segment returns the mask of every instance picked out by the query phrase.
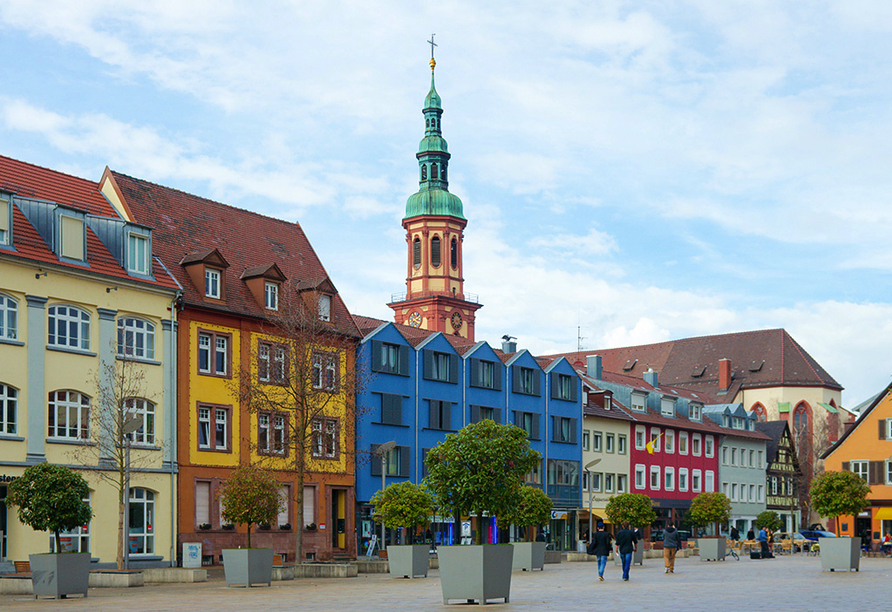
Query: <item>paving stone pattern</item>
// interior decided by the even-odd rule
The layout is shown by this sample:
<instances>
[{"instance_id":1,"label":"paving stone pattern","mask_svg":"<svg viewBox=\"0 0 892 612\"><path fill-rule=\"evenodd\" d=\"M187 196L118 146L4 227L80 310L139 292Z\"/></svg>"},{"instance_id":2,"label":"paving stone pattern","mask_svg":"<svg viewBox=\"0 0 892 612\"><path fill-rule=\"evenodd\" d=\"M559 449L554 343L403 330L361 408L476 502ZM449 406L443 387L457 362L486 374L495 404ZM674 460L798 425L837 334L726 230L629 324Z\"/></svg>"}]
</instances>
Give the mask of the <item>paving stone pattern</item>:
<instances>
[{"instance_id":1,"label":"paving stone pattern","mask_svg":"<svg viewBox=\"0 0 892 612\"><path fill-rule=\"evenodd\" d=\"M596 563L565 563L547 566L544 572L513 572L510 604L490 603L486 609L513 611L553 610L566 612L600 610L628 610L636 612L688 610L729 611L874 611L892 610L892 558L862 558L860 572L821 572L819 558L798 555L761 561L747 560L703 563L696 557L676 560L676 573L666 575L659 559L645 559L645 567L633 566L630 582L622 582L620 568L608 563L605 582L597 582ZM226 588L220 571L211 570L209 582L194 584L151 584L140 588L90 589L88 600L36 601L24 596L0 596L0 610L79 610L125 612L151 611L155 612L197 610L216 612L255 610L266 612L289 611L349 611L460 610L479 609L460 603L443 606L438 571L433 569L427 579L393 579L385 574L361 574L355 579L305 579L273 583L273 587Z\"/></svg>"}]
</instances>

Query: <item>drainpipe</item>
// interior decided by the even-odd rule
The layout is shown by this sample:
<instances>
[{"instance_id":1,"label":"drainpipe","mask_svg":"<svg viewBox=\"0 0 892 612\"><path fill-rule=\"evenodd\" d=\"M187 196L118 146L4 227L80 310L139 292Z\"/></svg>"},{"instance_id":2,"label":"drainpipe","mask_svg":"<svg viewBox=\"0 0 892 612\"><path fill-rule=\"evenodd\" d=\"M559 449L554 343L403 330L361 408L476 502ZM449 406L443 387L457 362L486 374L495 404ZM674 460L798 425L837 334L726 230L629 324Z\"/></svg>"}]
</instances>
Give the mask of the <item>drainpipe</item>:
<instances>
[{"instance_id":1,"label":"drainpipe","mask_svg":"<svg viewBox=\"0 0 892 612\"><path fill-rule=\"evenodd\" d=\"M420 483L419 474L418 457L421 450L419 447L419 404L420 400L419 395L419 352L417 348L413 347L415 354L416 367L415 378L415 421L414 434L416 454L416 461L414 462L415 472L415 479L416 483Z\"/></svg>"},{"instance_id":2,"label":"drainpipe","mask_svg":"<svg viewBox=\"0 0 892 612\"><path fill-rule=\"evenodd\" d=\"M170 434L169 442L171 449L169 465L169 479L171 495L170 509L171 515L171 524L170 563L171 567L177 567L177 537L178 533L177 516L177 503L178 499L175 482L175 475L177 471L177 421L178 403L176 371L177 339L178 334L176 316L177 302L183 294L179 291L171 304L170 314L171 336L168 345L168 358L170 377L169 391L171 395L173 423L169 430Z\"/></svg>"}]
</instances>

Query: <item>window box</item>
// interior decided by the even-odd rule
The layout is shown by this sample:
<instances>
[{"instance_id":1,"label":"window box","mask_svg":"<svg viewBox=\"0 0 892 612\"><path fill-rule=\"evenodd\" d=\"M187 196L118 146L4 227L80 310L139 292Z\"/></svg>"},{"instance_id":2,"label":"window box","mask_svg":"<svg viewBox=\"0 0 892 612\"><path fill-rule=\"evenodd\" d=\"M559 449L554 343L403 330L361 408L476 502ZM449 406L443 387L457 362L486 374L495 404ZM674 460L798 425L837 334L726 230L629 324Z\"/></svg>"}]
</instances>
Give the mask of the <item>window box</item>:
<instances>
[{"instance_id":1,"label":"window box","mask_svg":"<svg viewBox=\"0 0 892 612\"><path fill-rule=\"evenodd\" d=\"M198 526L198 528L201 530L209 530L211 529L211 525L208 523L203 523Z\"/></svg>"},{"instance_id":2,"label":"window box","mask_svg":"<svg viewBox=\"0 0 892 612\"><path fill-rule=\"evenodd\" d=\"M283 531L288 531L292 529L292 527L290 523L284 523L286 524L279 525L279 529Z\"/></svg>"},{"instance_id":3,"label":"window box","mask_svg":"<svg viewBox=\"0 0 892 612\"><path fill-rule=\"evenodd\" d=\"M235 529L235 525L231 523L226 523L221 526L222 530L226 530L231 531Z\"/></svg>"}]
</instances>

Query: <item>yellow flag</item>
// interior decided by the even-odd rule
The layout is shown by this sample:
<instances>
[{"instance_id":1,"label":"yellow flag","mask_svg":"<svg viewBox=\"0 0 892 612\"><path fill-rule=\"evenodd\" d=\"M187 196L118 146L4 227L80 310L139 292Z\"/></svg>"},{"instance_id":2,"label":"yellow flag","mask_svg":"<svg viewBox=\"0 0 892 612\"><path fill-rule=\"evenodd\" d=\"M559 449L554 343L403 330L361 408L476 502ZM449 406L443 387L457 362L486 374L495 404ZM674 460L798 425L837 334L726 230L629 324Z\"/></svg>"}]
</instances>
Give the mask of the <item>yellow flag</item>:
<instances>
[{"instance_id":1,"label":"yellow flag","mask_svg":"<svg viewBox=\"0 0 892 612\"><path fill-rule=\"evenodd\" d=\"M646 444L646 449L649 454L654 454L655 450L655 442L663 435L662 431L658 436Z\"/></svg>"}]
</instances>

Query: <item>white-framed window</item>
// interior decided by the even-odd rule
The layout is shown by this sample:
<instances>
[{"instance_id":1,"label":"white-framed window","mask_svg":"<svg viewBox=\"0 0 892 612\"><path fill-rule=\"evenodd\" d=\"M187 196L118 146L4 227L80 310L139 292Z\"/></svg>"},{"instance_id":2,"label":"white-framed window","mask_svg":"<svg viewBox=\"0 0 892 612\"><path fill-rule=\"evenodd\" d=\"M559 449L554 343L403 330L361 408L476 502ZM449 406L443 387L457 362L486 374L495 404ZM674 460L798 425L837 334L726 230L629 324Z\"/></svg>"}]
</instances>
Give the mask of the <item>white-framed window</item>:
<instances>
[{"instance_id":1,"label":"white-framed window","mask_svg":"<svg viewBox=\"0 0 892 612\"><path fill-rule=\"evenodd\" d=\"M731 491L730 500L735 501L739 500L738 499L738 484L736 483L732 483L731 487Z\"/></svg>"},{"instance_id":2,"label":"white-framed window","mask_svg":"<svg viewBox=\"0 0 892 612\"><path fill-rule=\"evenodd\" d=\"M210 332L200 332L198 335L198 369L199 373L217 376L227 376L229 369L229 335Z\"/></svg>"},{"instance_id":3,"label":"white-framed window","mask_svg":"<svg viewBox=\"0 0 892 612\"><path fill-rule=\"evenodd\" d=\"M886 419L885 430L886 434L885 436L887 440L888 440L892 439L892 418L888 418Z\"/></svg>"},{"instance_id":4,"label":"white-framed window","mask_svg":"<svg viewBox=\"0 0 892 612\"><path fill-rule=\"evenodd\" d=\"M661 432L660 428L651 427L650 432L650 442L652 446L654 452L660 452L660 436Z\"/></svg>"},{"instance_id":5,"label":"white-framed window","mask_svg":"<svg viewBox=\"0 0 892 612\"><path fill-rule=\"evenodd\" d=\"M667 491L675 491L675 471L673 467L668 466L664 468L664 489Z\"/></svg>"},{"instance_id":6,"label":"white-framed window","mask_svg":"<svg viewBox=\"0 0 892 612\"><path fill-rule=\"evenodd\" d=\"M119 317L117 324L117 353L119 357L126 357L138 359L155 360L155 325L147 321L133 317Z\"/></svg>"},{"instance_id":7,"label":"white-framed window","mask_svg":"<svg viewBox=\"0 0 892 612\"><path fill-rule=\"evenodd\" d=\"M645 412L645 404L646 396L636 393L632 393L631 398L631 409L635 411L641 412Z\"/></svg>"},{"instance_id":8,"label":"white-framed window","mask_svg":"<svg viewBox=\"0 0 892 612\"><path fill-rule=\"evenodd\" d=\"M6 384L0 383L0 433L5 434L17 434L17 412L18 390Z\"/></svg>"},{"instance_id":9,"label":"white-framed window","mask_svg":"<svg viewBox=\"0 0 892 612\"><path fill-rule=\"evenodd\" d=\"M601 492L602 482L602 473L595 472L591 472L590 484L592 492Z\"/></svg>"},{"instance_id":10,"label":"white-framed window","mask_svg":"<svg viewBox=\"0 0 892 612\"><path fill-rule=\"evenodd\" d=\"M209 268L205 268L205 296L218 299L221 297L221 274L219 270Z\"/></svg>"},{"instance_id":11,"label":"white-framed window","mask_svg":"<svg viewBox=\"0 0 892 612\"><path fill-rule=\"evenodd\" d=\"M626 454L627 450L627 436L623 434L617 435L617 452L620 454Z\"/></svg>"},{"instance_id":12,"label":"white-framed window","mask_svg":"<svg viewBox=\"0 0 892 612\"><path fill-rule=\"evenodd\" d=\"M702 405L692 403L689 407L689 416L690 420L699 422L702 421Z\"/></svg>"},{"instance_id":13,"label":"white-framed window","mask_svg":"<svg viewBox=\"0 0 892 612\"><path fill-rule=\"evenodd\" d=\"M155 494L147 489L137 488L131 488L130 493L128 531L129 553L133 555L149 555L154 553L154 533L155 519L154 510Z\"/></svg>"},{"instance_id":14,"label":"white-framed window","mask_svg":"<svg viewBox=\"0 0 892 612\"><path fill-rule=\"evenodd\" d=\"M282 455L286 455L286 428L287 418L283 413L265 412L260 412L258 415L258 440L257 445L259 453L263 454Z\"/></svg>"},{"instance_id":15,"label":"white-framed window","mask_svg":"<svg viewBox=\"0 0 892 612\"><path fill-rule=\"evenodd\" d=\"M593 443L592 450L595 452L602 452L602 444L603 434L599 431L595 431L593 434Z\"/></svg>"},{"instance_id":16,"label":"white-framed window","mask_svg":"<svg viewBox=\"0 0 892 612\"><path fill-rule=\"evenodd\" d=\"M327 294L320 294L318 298L318 315L320 320L325 321L331 321L331 315L332 297Z\"/></svg>"},{"instance_id":17,"label":"white-framed window","mask_svg":"<svg viewBox=\"0 0 892 612\"><path fill-rule=\"evenodd\" d=\"M91 318L89 313L79 308L62 305L55 305L48 308L48 346L70 348L81 350L90 350L90 340Z\"/></svg>"},{"instance_id":18,"label":"white-framed window","mask_svg":"<svg viewBox=\"0 0 892 612\"><path fill-rule=\"evenodd\" d=\"M11 243L11 226L12 228L10 209L11 207L9 197L5 194L0 194L0 245L7 245Z\"/></svg>"},{"instance_id":19,"label":"white-framed window","mask_svg":"<svg viewBox=\"0 0 892 612\"><path fill-rule=\"evenodd\" d=\"M141 422L140 428L131 434L131 439L134 444L143 445L155 445L155 404L143 398L128 398L124 400L124 405L127 412Z\"/></svg>"},{"instance_id":20,"label":"white-framed window","mask_svg":"<svg viewBox=\"0 0 892 612\"><path fill-rule=\"evenodd\" d=\"M732 422L732 428L741 430L745 429L745 422L743 417L734 416Z\"/></svg>"},{"instance_id":21,"label":"white-framed window","mask_svg":"<svg viewBox=\"0 0 892 612\"><path fill-rule=\"evenodd\" d=\"M707 470L704 475L704 492L714 492L715 488L715 475L713 471Z\"/></svg>"},{"instance_id":22,"label":"white-framed window","mask_svg":"<svg viewBox=\"0 0 892 612\"><path fill-rule=\"evenodd\" d=\"M868 468L869 462L865 460L860 461L850 461L850 470L861 478L866 481L868 480Z\"/></svg>"},{"instance_id":23,"label":"white-framed window","mask_svg":"<svg viewBox=\"0 0 892 612\"><path fill-rule=\"evenodd\" d=\"M604 493L611 493L614 491L615 481L615 475L611 473L605 473L604 478Z\"/></svg>"},{"instance_id":24,"label":"white-framed window","mask_svg":"<svg viewBox=\"0 0 892 612\"><path fill-rule=\"evenodd\" d=\"M650 490L656 491L660 490L661 481L661 470L660 466L652 465L650 468Z\"/></svg>"},{"instance_id":25,"label":"white-framed window","mask_svg":"<svg viewBox=\"0 0 892 612\"><path fill-rule=\"evenodd\" d=\"M635 443L636 449L640 450L644 450L646 446L646 429L644 426L638 425L635 431Z\"/></svg>"},{"instance_id":26,"label":"white-framed window","mask_svg":"<svg viewBox=\"0 0 892 612\"><path fill-rule=\"evenodd\" d=\"M679 491L683 492L688 490L688 468L680 468L678 474L678 485Z\"/></svg>"},{"instance_id":27,"label":"white-framed window","mask_svg":"<svg viewBox=\"0 0 892 612\"><path fill-rule=\"evenodd\" d=\"M661 415L668 417L675 417L675 400L672 398L661 398Z\"/></svg>"},{"instance_id":28,"label":"white-framed window","mask_svg":"<svg viewBox=\"0 0 892 612\"><path fill-rule=\"evenodd\" d=\"M730 455L731 457L731 465L733 466L737 465L737 448L735 447L731 447Z\"/></svg>"},{"instance_id":29,"label":"white-framed window","mask_svg":"<svg viewBox=\"0 0 892 612\"><path fill-rule=\"evenodd\" d=\"M721 450L721 460L723 465L727 465L728 463L728 447L723 446Z\"/></svg>"},{"instance_id":30,"label":"white-framed window","mask_svg":"<svg viewBox=\"0 0 892 612\"><path fill-rule=\"evenodd\" d=\"M693 433L691 439L691 451L693 456L701 456L701 435L697 433Z\"/></svg>"},{"instance_id":31,"label":"white-framed window","mask_svg":"<svg viewBox=\"0 0 892 612\"><path fill-rule=\"evenodd\" d=\"M315 418L311 424L313 437L312 454L313 458L332 459L338 457L338 420L333 418ZM395 466L395 470L400 469Z\"/></svg>"},{"instance_id":32,"label":"white-framed window","mask_svg":"<svg viewBox=\"0 0 892 612\"><path fill-rule=\"evenodd\" d=\"M149 260L150 262L149 241L146 235L131 232L128 235L127 258L127 270L130 272L144 275L148 275L150 271Z\"/></svg>"},{"instance_id":33,"label":"white-framed window","mask_svg":"<svg viewBox=\"0 0 892 612\"><path fill-rule=\"evenodd\" d=\"M339 357L337 353L319 351L313 354L313 389L323 389L329 392L337 392L339 381Z\"/></svg>"},{"instance_id":34,"label":"white-framed window","mask_svg":"<svg viewBox=\"0 0 892 612\"><path fill-rule=\"evenodd\" d=\"M678 446L678 450L679 454L684 455L688 455L688 432L679 432Z\"/></svg>"},{"instance_id":35,"label":"white-framed window","mask_svg":"<svg viewBox=\"0 0 892 612\"><path fill-rule=\"evenodd\" d=\"M731 499L730 494L730 486L728 482L723 482L722 485L722 492L725 496L729 498L729 500Z\"/></svg>"},{"instance_id":36,"label":"white-framed window","mask_svg":"<svg viewBox=\"0 0 892 612\"><path fill-rule=\"evenodd\" d=\"M590 472L584 470L582 474L582 491L588 491L589 484L589 480Z\"/></svg>"},{"instance_id":37,"label":"white-framed window","mask_svg":"<svg viewBox=\"0 0 892 612\"><path fill-rule=\"evenodd\" d=\"M772 475L771 480L771 494L773 495L777 495L778 491L778 478Z\"/></svg>"},{"instance_id":38,"label":"white-framed window","mask_svg":"<svg viewBox=\"0 0 892 612\"><path fill-rule=\"evenodd\" d=\"M85 440L89 438L89 422L90 400L87 396L75 391L62 390L49 393L48 400L48 437L79 440Z\"/></svg>"},{"instance_id":39,"label":"white-framed window","mask_svg":"<svg viewBox=\"0 0 892 612\"><path fill-rule=\"evenodd\" d=\"M54 534L50 536L50 553L62 552L83 553L90 552L90 522L74 527L73 529L60 531L61 551L56 551L55 540ZM91 492L88 492L87 496L81 500L91 505Z\"/></svg>"},{"instance_id":40,"label":"white-framed window","mask_svg":"<svg viewBox=\"0 0 892 612\"><path fill-rule=\"evenodd\" d=\"M750 484L749 487L749 501L751 502L755 502L757 501L756 494L756 485L754 484Z\"/></svg>"},{"instance_id":41,"label":"white-framed window","mask_svg":"<svg viewBox=\"0 0 892 612\"><path fill-rule=\"evenodd\" d=\"M665 441L664 446L664 452L671 454L675 452L675 430L666 430L664 436Z\"/></svg>"},{"instance_id":42,"label":"white-framed window","mask_svg":"<svg viewBox=\"0 0 892 612\"><path fill-rule=\"evenodd\" d=\"M279 288L278 284L271 282L265 282L265 308L274 311L278 310L279 294L278 295Z\"/></svg>"},{"instance_id":43,"label":"white-framed window","mask_svg":"<svg viewBox=\"0 0 892 612\"><path fill-rule=\"evenodd\" d=\"M198 449L205 450L227 451L229 447L230 432L229 419L229 408L221 406L198 406Z\"/></svg>"},{"instance_id":44,"label":"white-framed window","mask_svg":"<svg viewBox=\"0 0 892 612\"><path fill-rule=\"evenodd\" d=\"M7 295L0 293L0 338L10 340L17 340L17 324L18 304L16 300Z\"/></svg>"},{"instance_id":45,"label":"white-framed window","mask_svg":"<svg viewBox=\"0 0 892 612\"><path fill-rule=\"evenodd\" d=\"M708 458L712 458L714 455L714 439L712 435L708 435L704 437L705 456Z\"/></svg>"},{"instance_id":46,"label":"white-framed window","mask_svg":"<svg viewBox=\"0 0 892 612\"><path fill-rule=\"evenodd\" d=\"M646 489L646 473L645 466L638 463L635 467L635 487L638 489Z\"/></svg>"},{"instance_id":47,"label":"white-framed window","mask_svg":"<svg viewBox=\"0 0 892 612\"><path fill-rule=\"evenodd\" d=\"M755 467L755 450L749 450L748 453L748 466L751 468Z\"/></svg>"},{"instance_id":48,"label":"white-framed window","mask_svg":"<svg viewBox=\"0 0 892 612\"><path fill-rule=\"evenodd\" d=\"M590 446L591 432L588 430L583 430L582 437L582 448L586 451L590 450Z\"/></svg>"},{"instance_id":49,"label":"white-framed window","mask_svg":"<svg viewBox=\"0 0 892 612\"><path fill-rule=\"evenodd\" d=\"M611 433L607 433L605 436L605 452L610 453L615 453L615 444L614 442L615 438L615 434Z\"/></svg>"},{"instance_id":50,"label":"white-framed window","mask_svg":"<svg viewBox=\"0 0 892 612\"><path fill-rule=\"evenodd\" d=\"M617 478L616 491L618 493L623 493L627 492L627 484L626 482L627 478L625 474L617 474Z\"/></svg>"},{"instance_id":51,"label":"white-framed window","mask_svg":"<svg viewBox=\"0 0 892 612\"><path fill-rule=\"evenodd\" d=\"M701 470L694 469L691 474L691 491L697 493L701 492Z\"/></svg>"},{"instance_id":52,"label":"white-framed window","mask_svg":"<svg viewBox=\"0 0 892 612\"><path fill-rule=\"evenodd\" d=\"M760 485L757 486L757 501L761 503L765 501L764 494L764 486L760 484Z\"/></svg>"},{"instance_id":53,"label":"white-framed window","mask_svg":"<svg viewBox=\"0 0 892 612\"><path fill-rule=\"evenodd\" d=\"M757 463L755 467L759 469L763 469L763 451L758 449L757 454Z\"/></svg>"}]
</instances>

